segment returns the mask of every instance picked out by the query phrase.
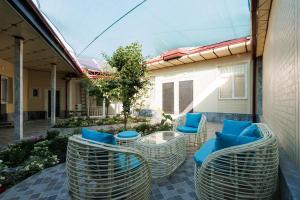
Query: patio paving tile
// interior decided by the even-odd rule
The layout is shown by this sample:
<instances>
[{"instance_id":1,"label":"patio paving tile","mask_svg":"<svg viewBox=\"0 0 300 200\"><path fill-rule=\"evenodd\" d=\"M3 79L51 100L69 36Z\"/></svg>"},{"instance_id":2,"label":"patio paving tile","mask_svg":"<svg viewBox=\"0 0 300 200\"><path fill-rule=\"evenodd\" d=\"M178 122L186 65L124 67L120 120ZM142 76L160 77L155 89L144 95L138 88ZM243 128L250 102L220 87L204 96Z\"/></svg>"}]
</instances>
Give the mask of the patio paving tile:
<instances>
[{"instance_id":1,"label":"patio paving tile","mask_svg":"<svg viewBox=\"0 0 300 200\"><path fill-rule=\"evenodd\" d=\"M50 168L46 169L36 175L30 177L24 181L11 188L7 191L0 195L0 199L40 199L54 200L71 199L68 192L67 187L67 182L65 170L65 164L61 164ZM186 171L194 171L194 163L191 157L189 157L182 166L177 169L174 174L169 177L162 180L154 180L152 190L152 199L164 200L169 199L175 200L186 199L196 199L194 191L194 183L193 176L186 176ZM60 173L63 175L57 176L56 174Z\"/></svg>"},{"instance_id":2,"label":"patio paving tile","mask_svg":"<svg viewBox=\"0 0 300 200\"><path fill-rule=\"evenodd\" d=\"M65 164L59 164L59 165L46 169L41 172L34 175L16 185L0 195L1 200L37 199L42 200L42 199L53 200L67 200L71 199L68 192L67 185L67 180L65 168ZM187 200L192 200L197 199L194 188L194 163L192 157L188 156L186 160L170 177L160 180L154 180L152 187L152 192L151 196L153 200L168 200L166 199L178 200L182 199ZM219 124L208 123L208 137L212 137L213 133L221 128Z\"/></svg>"}]
</instances>

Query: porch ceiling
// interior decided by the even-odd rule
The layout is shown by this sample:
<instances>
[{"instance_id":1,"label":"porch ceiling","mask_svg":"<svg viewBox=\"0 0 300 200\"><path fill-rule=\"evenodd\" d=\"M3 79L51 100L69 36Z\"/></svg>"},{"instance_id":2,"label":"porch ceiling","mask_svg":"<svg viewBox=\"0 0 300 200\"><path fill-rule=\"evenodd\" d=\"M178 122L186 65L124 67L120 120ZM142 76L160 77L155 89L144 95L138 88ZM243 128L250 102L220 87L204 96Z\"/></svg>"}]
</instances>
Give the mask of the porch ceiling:
<instances>
[{"instance_id":1,"label":"porch ceiling","mask_svg":"<svg viewBox=\"0 0 300 200\"><path fill-rule=\"evenodd\" d=\"M270 12L271 10L272 0L258 0L257 17L257 25L256 29L257 45L256 52L257 56L262 56L263 54L266 36L267 34L268 25Z\"/></svg>"},{"instance_id":2,"label":"porch ceiling","mask_svg":"<svg viewBox=\"0 0 300 200\"><path fill-rule=\"evenodd\" d=\"M0 58L9 62L14 63L14 36L16 36L24 38L24 52L23 56L24 62L24 67L28 69L32 69L44 71L51 71L51 63L55 63L57 66L57 72L76 72L64 58L58 54L40 34L13 8L9 5L7 1L0 1L0 17L1 21L0 26Z\"/></svg>"}]
</instances>

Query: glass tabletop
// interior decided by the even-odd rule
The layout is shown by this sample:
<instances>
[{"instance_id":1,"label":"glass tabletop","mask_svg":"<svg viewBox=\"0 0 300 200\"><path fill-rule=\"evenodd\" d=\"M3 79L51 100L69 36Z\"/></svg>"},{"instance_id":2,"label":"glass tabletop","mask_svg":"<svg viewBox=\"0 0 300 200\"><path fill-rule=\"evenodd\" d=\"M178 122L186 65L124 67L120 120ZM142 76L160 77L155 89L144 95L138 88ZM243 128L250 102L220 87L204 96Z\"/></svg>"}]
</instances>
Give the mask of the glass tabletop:
<instances>
[{"instance_id":1,"label":"glass tabletop","mask_svg":"<svg viewBox=\"0 0 300 200\"><path fill-rule=\"evenodd\" d=\"M177 132L173 131L159 131L161 132L156 132L143 137L139 140L143 143L150 144L162 144L167 142L177 137L181 136L181 134Z\"/></svg>"}]
</instances>

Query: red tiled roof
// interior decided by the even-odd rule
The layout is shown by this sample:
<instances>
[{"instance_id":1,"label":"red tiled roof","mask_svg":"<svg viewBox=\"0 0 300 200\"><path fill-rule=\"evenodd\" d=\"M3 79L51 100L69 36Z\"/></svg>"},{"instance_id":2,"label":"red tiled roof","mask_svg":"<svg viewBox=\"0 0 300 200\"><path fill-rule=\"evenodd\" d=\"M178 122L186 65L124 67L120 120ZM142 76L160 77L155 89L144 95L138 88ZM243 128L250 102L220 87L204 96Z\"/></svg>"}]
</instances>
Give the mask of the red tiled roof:
<instances>
[{"instance_id":1,"label":"red tiled roof","mask_svg":"<svg viewBox=\"0 0 300 200\"><path fill-rule=\"evenodd\" d=\"M164 60L165 61L177 58L179 58L186 55L190 55L195 53L199 53L205 51L226 46L240 43L245 42L247 42L251 39L248 37L244 38L241 38L225 41L219 43L208 45L195 47L193 48L179 48L172 50L166 52L161 54L161 55L151 59L147 61L147 64L149 64Z\"/></svg>"}]
</instances>

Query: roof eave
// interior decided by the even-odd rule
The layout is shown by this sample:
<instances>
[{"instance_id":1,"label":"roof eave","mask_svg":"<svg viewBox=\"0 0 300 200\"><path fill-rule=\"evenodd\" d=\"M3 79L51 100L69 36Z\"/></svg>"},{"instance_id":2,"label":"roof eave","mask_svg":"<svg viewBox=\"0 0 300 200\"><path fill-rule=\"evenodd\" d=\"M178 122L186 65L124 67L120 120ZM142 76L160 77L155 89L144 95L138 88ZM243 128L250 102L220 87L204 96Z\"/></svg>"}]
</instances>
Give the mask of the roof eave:
<instances>
[{"instance_id":1,"label":"roof eave","mask_svg":"<svg viewBox=\"0 0 300 200\"><path fill-rule=\"evenodd\" d=\"M55 33L39 11L31 0L26 0L22 1L16 0L8 0L8 3L34 28L46 41L59 55L63 57L63 58L73 69L76 73L76 74L81 76L82 72L80 67L66 48L62 42Z\"/></svg>"}]
</instances>

